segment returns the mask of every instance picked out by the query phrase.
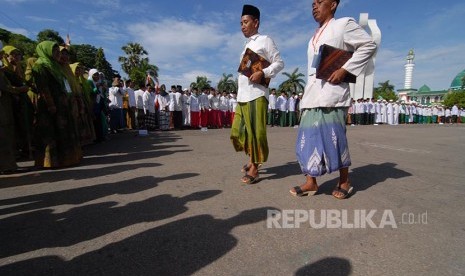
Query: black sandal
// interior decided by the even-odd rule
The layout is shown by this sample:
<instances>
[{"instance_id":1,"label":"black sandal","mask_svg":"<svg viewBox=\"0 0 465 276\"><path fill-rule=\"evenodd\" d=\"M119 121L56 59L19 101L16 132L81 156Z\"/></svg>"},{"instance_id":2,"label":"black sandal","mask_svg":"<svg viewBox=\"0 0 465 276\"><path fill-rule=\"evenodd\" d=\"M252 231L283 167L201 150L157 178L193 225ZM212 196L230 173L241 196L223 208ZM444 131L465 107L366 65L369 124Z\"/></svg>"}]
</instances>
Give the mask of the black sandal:
<instances>
[{"instance_id":1,"label":"black sandal","mask_svg":"<svg viewBox=\"0 0 465 276\"><path fill-rule=\"evenodd\" d=\"M247 184L253 184L257 182L258 182L259 178L259 176L254 177L250 175L247 174L241 179L242 183ZM248 180L244 181L244 179L245 178Z\"/></svg>"},{"instance_id":2,"label":"black sandal","mask_svg":"<svg viewBox=\"0 0 465 276\"><path fill-rule=\"evenodd\" d=\"M340 187L340 185L338 185L334 191L333 189L333 196L338 199L345 199L349 197L352 193L353 192L353 188L351 185L348 190L346 190ZM334 192L339 192L343 194L344 195L339 197L335 195L334 195Z\"/></svg>"},{"instance_id":3,"label":"black sandal","mask_svg":"<svg viewBox=\"0 0 465 276\"><path fill-rule=\"evenodd\" d=\"M300 196L298 197L307 196L311 196L315 195L318 191L319 190L313 191L304 191L299 187L301 186L296 186L292 189L294 189L294 191L290 190L289 192L294 196Z\"/></svg>"}]
</instances>

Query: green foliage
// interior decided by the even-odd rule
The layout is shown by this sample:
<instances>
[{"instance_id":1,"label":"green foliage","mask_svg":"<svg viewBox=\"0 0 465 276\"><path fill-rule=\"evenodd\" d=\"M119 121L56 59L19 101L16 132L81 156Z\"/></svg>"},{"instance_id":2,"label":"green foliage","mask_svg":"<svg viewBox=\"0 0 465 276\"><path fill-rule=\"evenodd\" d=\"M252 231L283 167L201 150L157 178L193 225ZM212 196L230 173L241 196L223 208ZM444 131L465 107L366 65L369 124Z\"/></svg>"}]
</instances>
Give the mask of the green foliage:
<instances>
[{"instance_id":1,"label":"green foliage","mask_svg":"<svg viewBox=\"0 0 465 276\"><path fill-rule=\"evenodd\" d=\"M73 57L74 61L79 61L82 65L88 69L96 68L95 64L96 62L96 58L98 50L97 48L91 45L85 44L81 44L83 45L73 45L71 46L72 52L75 52L75 57Z\"/></svg>"},{"instance_id":2,"label":"green foliage","mask_svg":"<svg viewBox=\"0 0 465 276\"><path fill-rule=\"evenodd\" d=\"M10 45L15 47L19 49L23 55L23 60L25 60L30 57L35 56L35 49L37 45L38 44L34 41L24 36L24 35L12 33L6 30L0 28L0 39L3 43L5 47L5 45Z\"/></svg>"},{"instance_id":3,"label":"green foliage","mask_svg":"<svg viewBox=\"0 0 465 276\"><path fill-rule=\"evenodd\" d=\"M297 94L304 91L305 84L305 80L304 80L300 78L306 76L302 73L298 73L299 68L297 68L290 74L286 72L281 73L286 76L288 79L284 81L284 82L280 84L278 90L280 91L284 91L292 93L293 92L297 93Z\"/></svg>"},{"instance_id":4,"label":"green foliage","mask_svg":"<svg viewBox=\"0 0 465 276\"><path fill-rule=\"evenodd\" d=\"M147 75L147 71L150 70L154 72L155 72L155 77L158 77L158 71L159 71L158 67L154 65L148 64L148 59L146 60L144 59L138 67L133 67L129 73L128 75L131 80L133 81L136 86L140 86L140 84L145 83L145 82Z\"/></svg>"},{"instance_id":5,"label":"green foliage","mask_svg":"<svg viewBox=\"0 0 465 276\"><path fill-rule=\"evenodd\" d=\"M100 47L97 51L96 55L95 68L97 69L105 75L105 78L110 84L113 78L113 77L117 72L113 70L111 64L106 60L103 49Z\"/></svg>"},{"instance_id":6,"label":"green foliage","mask_svg":"<svg viewBox=\"0 0 465 276\"><path fill-rule=\"evenodd\" d=\"M217 89L221 92L225 91L230 92L237 92L237 86L238 88L237 80L236 82L233 78L232 80L233 76L232 74L225 75L227 74L223 73L223 77L220 80L218 84Z\"/></svg>"},{"instance_id":7,"label":"green foliage","mask_svg":"<svg viewBox=\"0 0 465 276\"><path fill-rule=\"evenodd\" d=\"M140 68L149 64L149 60L147 56L148 54L146 50L138 43L129 43L121 48L126 55L127 56L120 56L118 59L124 72L129 75L135 68Z\"/></svg>"},{"instance_id":8,"label":"green foliage","mask_svg":"<svg viewBox=\"0 0 465 276\"><path fill-rule=\"evenodd\" d=\"M443 104L446 106L451 107L455 104L457 104L459 108L465 108L465 90L457 90L459 91L454 91L448 92L445 96L443 100Z\"/></svg>"},{"instance_id":9,"label":"green foliage","mask_svg":"<svg viewBox=\"0 0 465 276\"><path fill-rule=\"evenodd\" d=\"M394 91L395 88L394 85L390 84L388 79L388 81L378 83L379 86L375 88L374 89L373 97L376 99L382 98L388 101L391 100L395 101L399 100L397 95Z\"/></svg>"},{"instance_id":10,"label":"green foliage","mask_svg":"<svg viewBox=\"0 0 465 276\"><path fill-rule=\"evenodd\" d=\"M43 41L54 41L58 43L60 45L64 45L64 43L65 43L63 39L59 34L58 32L50 29L45 29L38 33L37 38L37 42L39 43Z\"/></svg>"},{"instance_id":11,"label":"green foliage","mask_svg":"<svg viewBox=\"0 0 465 276\"><path fill-rule=\"evenodd\" d=\"M197 88L200 93L202 90L211 88L211 81L205 76L197 76L196 78L196 82L192 82L190 86L192 88Z\"/></svg>"},{"instance_id":12,"label":"green foliage","mask_svg":"<svg viewBox=\"0 0 465 276\"><path fill-rule=\"evenodd\" d=\"M0 39L4 44L7 43L10 39L12 33L10 31L0 28Z\"/></svg>"}]
</instances>

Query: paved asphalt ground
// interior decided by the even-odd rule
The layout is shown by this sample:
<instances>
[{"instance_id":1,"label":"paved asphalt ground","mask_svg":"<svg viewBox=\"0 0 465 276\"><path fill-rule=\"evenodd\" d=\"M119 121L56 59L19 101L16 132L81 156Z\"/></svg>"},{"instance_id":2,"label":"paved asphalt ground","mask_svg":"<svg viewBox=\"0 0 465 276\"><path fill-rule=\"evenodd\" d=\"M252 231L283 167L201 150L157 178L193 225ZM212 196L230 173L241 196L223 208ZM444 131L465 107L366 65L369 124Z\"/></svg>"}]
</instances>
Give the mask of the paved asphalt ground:
<instances>
[{"instance_id":1,"label":"paved asphalt ground","mask_svg":"<svg viewBox=\"0 0 465 276\"><path fill-rule=\"evenodd\" d=\"M270 151L269 161L260 170L261 181L252 185L240 184L241 168L246 161L245 154L234 152L229 141L229 129L201 131L154 132L140 138L133 132L115 134L105 143L87 147L81 166L66 169L39 171L18 175L0 176L0 275L323 275L465 275L465 157L465 125L403 125L399 126L359 126L347 127L352 161L350 175L355 192L348 200L337 200L330 195L337 182L337 172L318 179L321 193L312 197L297 198L290 195L288 189L303 181L294 151L297 128L268 128ZM279 214L267 221L268 211ZM347 221L336 217L346 213ZM294 219L297 214L300 228ZM24 161L23 166L32 164Z\"/></svg>"}]
</instances>

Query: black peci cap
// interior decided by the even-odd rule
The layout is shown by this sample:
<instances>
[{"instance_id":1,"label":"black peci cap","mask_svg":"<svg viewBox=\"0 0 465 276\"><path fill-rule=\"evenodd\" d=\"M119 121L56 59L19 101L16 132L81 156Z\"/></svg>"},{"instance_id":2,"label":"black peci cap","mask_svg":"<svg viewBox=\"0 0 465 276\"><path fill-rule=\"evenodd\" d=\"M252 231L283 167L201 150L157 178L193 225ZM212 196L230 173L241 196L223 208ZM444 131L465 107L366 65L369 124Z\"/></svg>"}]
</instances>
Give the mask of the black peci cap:
<instances>
[{"instance_id":1,"label":"black peci cap","mask_svg":"<svg viewBox=\"0 0 465 276\"><path fill-rule=\"evenodd\" d=\"M249 15L254 17L259 20L260 20L260 11L257 7L250 5L244 5L243 7L242 16L247 15Z\"/></svg>"}]
</instances>

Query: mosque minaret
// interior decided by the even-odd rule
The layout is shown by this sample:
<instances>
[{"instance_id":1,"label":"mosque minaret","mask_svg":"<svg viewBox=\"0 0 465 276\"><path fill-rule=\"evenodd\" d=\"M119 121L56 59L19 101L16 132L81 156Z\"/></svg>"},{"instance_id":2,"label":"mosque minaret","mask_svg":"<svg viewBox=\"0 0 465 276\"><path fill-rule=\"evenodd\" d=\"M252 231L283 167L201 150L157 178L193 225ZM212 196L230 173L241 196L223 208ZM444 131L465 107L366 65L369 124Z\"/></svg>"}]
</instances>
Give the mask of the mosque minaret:
<instances>
[{"instance_id":1,"label":"mosque minaret","mask_svg":"<svg viewBox=\"0 0 465 276\"><path fill-rule=\"evenodd\" d=\"M415 68L414 59L414 53L413 49L411 49L408 54L407 58L407 62L405 65L405 74L404 89L412 89L413 74L414 66Z\"/></svg>"}]
</instances>

